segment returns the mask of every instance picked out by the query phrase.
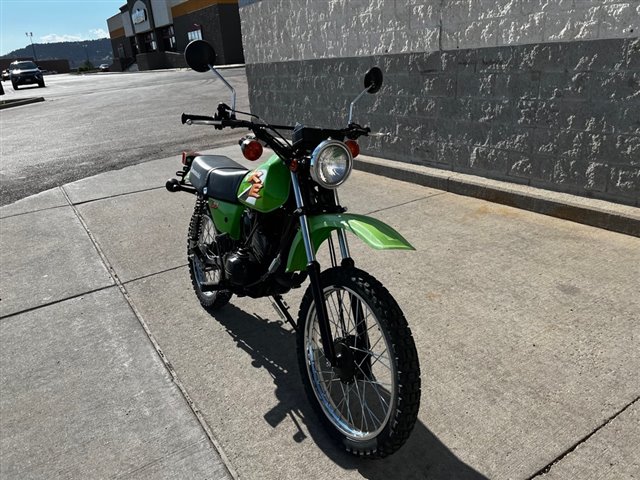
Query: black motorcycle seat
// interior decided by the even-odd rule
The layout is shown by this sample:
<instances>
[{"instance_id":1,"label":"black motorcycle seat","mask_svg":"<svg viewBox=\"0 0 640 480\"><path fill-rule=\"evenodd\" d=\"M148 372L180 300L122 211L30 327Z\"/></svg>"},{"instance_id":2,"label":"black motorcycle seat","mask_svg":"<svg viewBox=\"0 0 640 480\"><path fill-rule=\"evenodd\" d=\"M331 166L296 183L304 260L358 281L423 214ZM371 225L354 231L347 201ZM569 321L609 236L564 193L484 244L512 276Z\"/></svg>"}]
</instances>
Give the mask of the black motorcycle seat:
<instances>
[{"instance_id":1,"label":"black motorcycle seat","mask_svg":"<svg viewBox=\"0 0 640 480\"><path fill-rule=\"evenodd\" d=\"M238 204L237 191L242 180L245 176L248 170L228 157L217 155L201 155L194 158L189 176L191 183L198 192L204 196L231 203Z\"/></svg>"}]
</instances>

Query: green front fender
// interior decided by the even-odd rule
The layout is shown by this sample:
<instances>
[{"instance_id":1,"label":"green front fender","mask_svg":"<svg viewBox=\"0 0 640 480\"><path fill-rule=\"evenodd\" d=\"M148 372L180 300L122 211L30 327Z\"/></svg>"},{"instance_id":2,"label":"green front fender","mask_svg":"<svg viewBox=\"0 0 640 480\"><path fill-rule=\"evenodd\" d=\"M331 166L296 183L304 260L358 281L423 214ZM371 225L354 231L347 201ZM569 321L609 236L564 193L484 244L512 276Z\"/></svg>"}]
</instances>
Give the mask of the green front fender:
<instances>
[{"instance_id":1,"label":"green front fender","mask_svg":"<svg viewBox=\"0 0 640 480\"><path fill-rule=\"evenodd\" d=\"M413 246L392 227L374 218L362 215L346 214L326 214L308 217L309 229L315 253L334 230L341 229L353 233L371 247L378 250L388 249L415 250ZM287 268L288 272L300 271L306 268L307 258L301 233L298 232L292 243L288 259Z\"/></svg>"}]
</instances>

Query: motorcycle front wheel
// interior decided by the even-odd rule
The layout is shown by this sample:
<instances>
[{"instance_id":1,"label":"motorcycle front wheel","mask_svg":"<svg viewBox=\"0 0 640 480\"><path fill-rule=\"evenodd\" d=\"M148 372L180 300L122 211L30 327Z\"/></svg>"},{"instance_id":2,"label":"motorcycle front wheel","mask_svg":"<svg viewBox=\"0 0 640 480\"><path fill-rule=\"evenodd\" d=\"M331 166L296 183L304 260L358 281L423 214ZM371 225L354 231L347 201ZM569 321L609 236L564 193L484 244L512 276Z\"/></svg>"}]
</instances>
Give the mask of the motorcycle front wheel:
<instances>
[{"instance_id":1,"label":"motorcycle front wheel","mask_svg":"<svg viewBox=\"0 0 640 480\"><path fill-rule=\"evenodd\" d=\"M338 368L332 367L324 356L316 311L311 288L307 289L300 308L297 333L299 366L307 395L318 415L334 438L351 454L373 458L382 458L395 452L406 442L416 422L420 399L420 373L417 352L410 330L401 310L389 292L372 276L356 268L335 267L322 272L321 279L335 350L342 358Z\"/></svg>"},{"instance_id":2,"label":"motorcycle front wheel","mask_svg":"<svg viewBox=\"0 0 640 480\"><path fill-rule=\"evenodd\" d=\"M222 269L206 265L203 261L204 256L213 258L220 254L216 239L217 232L205 201L198 198L190 223L188 235L188 265L193 288L200 303L205 310L212 312L227 304L232 296L231 292L224 290L207 290L207 286L215 286L220 282L223 274Z\"/></svg>"}]
</instances>

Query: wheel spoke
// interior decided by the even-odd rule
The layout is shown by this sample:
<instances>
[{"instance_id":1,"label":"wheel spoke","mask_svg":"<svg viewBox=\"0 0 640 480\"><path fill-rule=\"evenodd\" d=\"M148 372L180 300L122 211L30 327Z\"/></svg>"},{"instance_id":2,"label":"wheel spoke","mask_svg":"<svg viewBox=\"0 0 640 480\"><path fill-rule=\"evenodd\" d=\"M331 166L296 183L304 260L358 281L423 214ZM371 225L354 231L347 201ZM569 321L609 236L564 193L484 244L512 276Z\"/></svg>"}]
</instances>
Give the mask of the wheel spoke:
<instances>
[{"instance_id":1,"label":"wheel spoke","mask_svg":"<svg viewBox=\"0 0 640 480\"><path fill-rule=\"evenodd\" d=\"M338 316L338 310L332 295L330 295L334 292L329 292L331 293L325 298L331 300L331 302L326 301L326 304L333 307L333 311L337 314L335 315ZM329 323L335 325L334 336L338 333L339 327L337 323L329 314L329 308L327 308L328 320L331 322Z\"/></svg>"},{"instance_id":2,"label":"wheel spoke","mask_svg":"<svg viewBox=\"0 0 640 480\"><path fill-rule=\"evenodd\" d=\"M383 361L379 360L383 357L381 356L379 356L372 362L371 367L372 369L374 365L379 362L382 366L383 365L386 369L391 370L391 366L390 365L386 365Z\"/></svg>"},{"instance_id":3,"label":"wheel spoke","mask_svg":"<svg viewBox=\"0 0 640 480\"><path fill-rule=\"evenodd\" d=\"M356 379L355 383L357 394L362 408L361 409L361 426L360 430L363 431L368 431L368 425L366 425L366 430L362 430L365 428L366 419L364 409L365 411L364 403L365 399L364 397L360 392L360 390L358 386L358 382ZM363 382L363 390L365 386Z\"/></svg>"},{"instance_id":4,"label":"wheel spoke","mask_svg":"<svg viewBox=\"0 0 640 480\"><path fill-rule=\"evenodd\" d=\"M373 346L372 346L368 349L373 352L375 348L382 338L382 336L380 336L376 341Z\"/></svg>"},{"instance_id":5,"label":"wheel spoke","mask_svg":"<svg viewBox=\"0 0 640 480\"><path fill-rule=\"evenodd\" d=\"M376 393L378 397L378 398L383 405L385 409L389 409L389 405L384 399L380 392L380 390L378 387L379 383L377 382L368 382L372 387Z\"/></svg>"},{"instance_id":6,"label":"wheel spoke","mask_svg":"<svg viewBox=\"0 0 640 480\"><path fill-rule=\"evenodd\" d=\"M351 332L355 330L357 336L357 334L358 326L362 324L364 322L364 318L359 320L360 316L359 317L358 313L360 309L361 303L356 297L356 309L354 323L353 329L349 330L349 334L351 334ZM353 294L350 294L352 298L353 298Z\"/></svg>"},{"instance_id":7,"label":"wheel spoke","mask_svg":"<svg viewBox=\"0 0 640 480\"><path fill-rule=\"evenodd\" d=\"M385 388L391 387L391 385L390 383L386 383L380 382L376 380L366 379L367 380L363 380L363 381L372 385L377 385L382 387Z\"/></svg>"},{"instance_id":8,"label":"wheel spoke","mask_svg":"<svg viewBox=\"0 0 640 480\"><path fill-rule=\"evenodd\" d=\"M340 406L345 402L346 398L346 393L344 387L344 383L342 382L341 381L340 385L342 392L342 398L338 404L334 406L337 408L341 413Z\"/></svg>"},{"instance_id":9,"label":"wheel spoke","mask_svg":"<svg viewBox=\"0 0 640 480\"><path fill-rule=\"evenodd\" d=\"M351 425L353 425L354 424L353 417L351 413L350 396L351 387L349 386L347 389L347 399L346 403L348 416L347 420L350 421Z\"/></svg>"},{"instance_id":10,"label":"wheel spoke","mask_svg":"<svg viewBox=\"0 0 640 480\"><path fill-rule=\"evenodd\" d=\"M373 412L370 408L369 409L368 403L365 402L364 406L369 413L370 417L375 421L377 425L381 425L382 422L380 420Z\"/></svg>"}]
</instances>

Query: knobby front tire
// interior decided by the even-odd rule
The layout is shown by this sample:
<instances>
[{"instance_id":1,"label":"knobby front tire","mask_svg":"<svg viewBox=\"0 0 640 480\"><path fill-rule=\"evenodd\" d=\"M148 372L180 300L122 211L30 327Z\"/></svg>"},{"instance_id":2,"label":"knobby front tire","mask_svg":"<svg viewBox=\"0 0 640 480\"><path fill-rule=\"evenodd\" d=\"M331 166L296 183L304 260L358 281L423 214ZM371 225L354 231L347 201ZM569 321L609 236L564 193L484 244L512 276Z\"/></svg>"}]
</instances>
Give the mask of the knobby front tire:
<instances>
[{"instance_id":1,"label":"knobby front tire","mask_svg":"<svg viewBox=\"0 0 640 480\"><path fill-rule=\"evenodd\" d=\"M198 199L190 222L188 234L188 262L191 281L195 293L202 307L207 311L212 312L227 304L233 295L228 290L213 291L203 291L202 283L216 283L220 281L223 272L217 271L207 271L194 251L199 248L203 248L213 255L217 255L218 250L215 239L217 233L212 219L209 213L206 201L202 199Z\"/></svg>"},{"instance_id":2,"label":"knobby front tire","mask_svg":"<svg viewBox=\"0 0 640 480\"><path fill-rule=\"evenodd\" d=\"M420 399L420 373L417 353L412 335L401 310L386 288L372 276L356 268L335 267L321 273L321 280L335 346L342 354L346 368L336 369L331 367L324 357L311 287L307 289L301 304L298 320L297 341L298 362L306 393L316 412L332 436L351 454L371 458L382 458L395 452L406 442L416 422Z\"/></svg>"}]
</instances>

